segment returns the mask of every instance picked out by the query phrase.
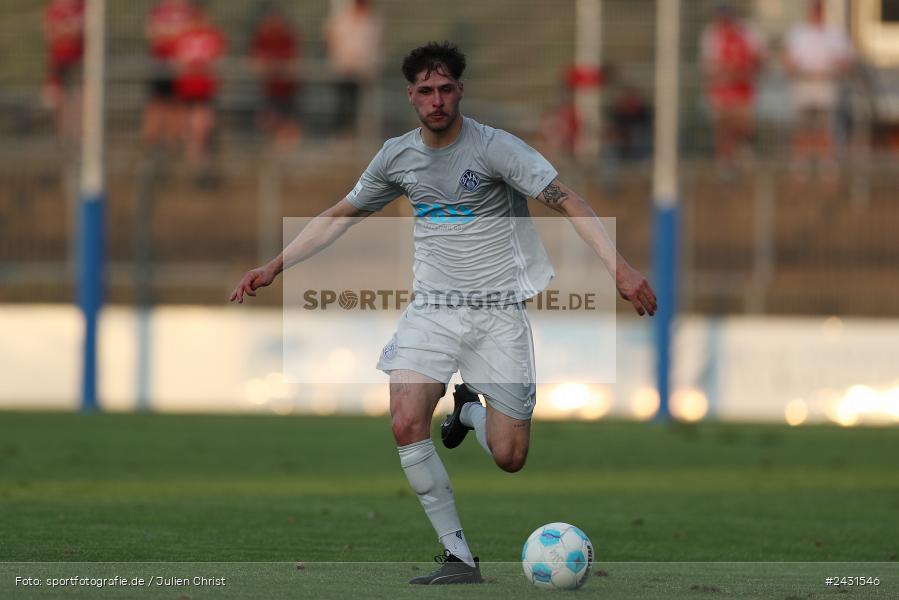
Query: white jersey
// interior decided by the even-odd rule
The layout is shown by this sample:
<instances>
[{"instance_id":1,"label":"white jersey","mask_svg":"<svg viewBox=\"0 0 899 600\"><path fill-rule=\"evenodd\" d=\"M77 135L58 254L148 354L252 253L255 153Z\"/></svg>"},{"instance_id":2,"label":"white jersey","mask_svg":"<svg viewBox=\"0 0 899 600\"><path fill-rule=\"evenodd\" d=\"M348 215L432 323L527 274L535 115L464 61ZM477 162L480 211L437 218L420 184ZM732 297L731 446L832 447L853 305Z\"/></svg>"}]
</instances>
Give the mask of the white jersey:
<instances>
[{"instance_id":1,"label":"white jersey","mask_svg":"<svg viewBox=\"0 0 899 600\"><path fill-rule=\"evenodd\" d=\"M524 301L546 288L554 273L545 250L529 215L526 198L538 196L559 174L542 155L513 135L464 117L460 135L448 146L437 149L426 147L418 129L386 141L346 199L354 206L365 211L376 211L404 193L415 210L415 252L413 289L416 296L431 304L510 304Z\"/></svg>"}]
</instances>

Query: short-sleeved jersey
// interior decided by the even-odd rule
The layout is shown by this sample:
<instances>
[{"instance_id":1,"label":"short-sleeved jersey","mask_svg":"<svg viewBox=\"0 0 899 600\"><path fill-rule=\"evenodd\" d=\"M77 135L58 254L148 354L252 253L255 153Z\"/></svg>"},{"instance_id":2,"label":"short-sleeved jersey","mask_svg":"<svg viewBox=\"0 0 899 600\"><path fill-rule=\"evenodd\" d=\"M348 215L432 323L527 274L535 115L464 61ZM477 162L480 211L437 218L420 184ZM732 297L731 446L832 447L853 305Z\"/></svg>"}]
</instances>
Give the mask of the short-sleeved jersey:
<instances>
[{"instance_id":1,"label":"short-sleeved jersey","mask_svg":"<svg viewBox=\"0 0 899 600\"><path fill-rule=\"evenodd\" d=\"M372 161L346 199L358 209L375 212L405 193L415 210L413 284L414 293L432 304L508 304L520 302L542 291L554 275L551 264L529 214L526 198L538 196L557 176L557 172L543 156L516 137L502 130L483 125L465 117L459 136L448 146L436 150L425 146L418 129L387 141Z\"/></svg>"}]
</instances>

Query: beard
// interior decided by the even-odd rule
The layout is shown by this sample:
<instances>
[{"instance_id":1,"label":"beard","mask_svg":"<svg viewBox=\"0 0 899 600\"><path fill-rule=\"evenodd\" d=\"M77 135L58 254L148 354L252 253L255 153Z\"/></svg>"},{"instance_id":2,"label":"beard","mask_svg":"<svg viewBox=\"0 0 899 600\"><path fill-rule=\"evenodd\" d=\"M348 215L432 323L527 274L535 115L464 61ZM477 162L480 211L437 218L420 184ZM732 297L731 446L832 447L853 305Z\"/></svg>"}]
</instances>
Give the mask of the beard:
<instances>
[{"instance_id":1,"label":"beard","mask_svg":"<svg viewBox=\"0 0 899 600\"><path fill-rule=\"evenodd\" d=\"M458 111L453 114L445 113L448 117L441 122L435 123L429 122L427 116L423 117L419 115L419 118L422 125L430 131L434 133L440 133L450 128L455 122L458 117Z\"/></svg>"}]
</instances>

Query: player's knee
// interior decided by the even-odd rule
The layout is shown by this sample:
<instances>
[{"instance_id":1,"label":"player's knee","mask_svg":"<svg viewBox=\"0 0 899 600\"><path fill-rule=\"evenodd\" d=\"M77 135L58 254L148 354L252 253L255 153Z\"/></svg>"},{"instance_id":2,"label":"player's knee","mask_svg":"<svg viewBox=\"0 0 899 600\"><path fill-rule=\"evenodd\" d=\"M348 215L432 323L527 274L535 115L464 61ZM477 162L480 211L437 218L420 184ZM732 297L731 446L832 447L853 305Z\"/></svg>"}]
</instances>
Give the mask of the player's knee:
<instances>
[{"instance_id":1,"label":"player's knee","mask_svg":"<svg viewBox=\"0 0 899 600\"><path fill-rule=\"evenodd\" d=\"M518 472L523 468L526 462L527 454L527 449L511 447L505 448L499 451L494 451L494 459L497 465L503 470L510 473Z\"/></svg>"},{"instance_id":2,"label":"player's knee","mask_svg":"<svg viewBox=\"0 0 899 600\"><path fill-rule=\"evenodd\" d=\"M421 422L421 420L411 415L401 413L393 414L392 421L392 428L393 434L398 445L402 446L414 443L423 439L427 438L429 433L427 425Z\"/></svg>"}]
</instances>

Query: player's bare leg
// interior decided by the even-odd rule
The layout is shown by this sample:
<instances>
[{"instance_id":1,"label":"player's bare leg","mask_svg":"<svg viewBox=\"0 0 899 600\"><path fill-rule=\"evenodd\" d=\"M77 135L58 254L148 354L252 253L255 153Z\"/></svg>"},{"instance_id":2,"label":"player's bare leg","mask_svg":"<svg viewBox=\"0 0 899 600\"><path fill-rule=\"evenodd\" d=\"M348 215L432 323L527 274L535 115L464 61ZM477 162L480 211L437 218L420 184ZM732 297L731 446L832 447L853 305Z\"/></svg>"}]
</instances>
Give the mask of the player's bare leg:
<instances>
[{"instance_id":1,"label":"player's bare leg","mask_svg":"<svg viewBox=\"0 0 899 600\"><path fill-rule=\"evenodd\" d=\"M430 437L430 425L434 410L445 389L443 383L411 370L395 370L390 372L390 405L393 433L397 443L402 467L412 487L415 491L445 550L444 556L440 557L441 567L431 574L413 579L409 583L420 584L477 583L483 582L478 564L467 545L458 516L448 475Z\"/></svg>"},{"instance_id":2,"label":"player's bare leg","mask_svg":"<svg viewBox=\"0 0 899 600\"><path fill-rule=\"evenodd\" d=\"M487 403L486 432L487 444L496 463L503 470L509 472L516 472L522 469L526 461L529 447L531 425L531 421L513 418L495 409Z\"/></svg>"},{"instance_id":3,"label":"player's bare leg","mask_svg":"<svg viewBox=\"0 0 899 600\"><path fill-rule=\"evenodd\" d=\"M398 446L404 446L430 438L430 429L432 416L437 404L444 393L444 384L412 370L395 370L390 373L390 411L392 418L392 429Z\"/></svg>"},{"instance_id":4,"label":"player's bare leg","mask_svg":"<svg viewBox=\"0 0 899 600\"><path fill-rule=\"evenodd\" d=\"M524 466L529 446L530 432L530 420L513 418L495 409L488 402L487 407L481 404L478 395L465 385L457 386L454 396L456 406L453 414L449 415L441 428L444 443L449 449L459 445L469 430L474 430L478 442L493 459L500 468L508 472L517 472Z\"/></svg>"}]
</instances>

